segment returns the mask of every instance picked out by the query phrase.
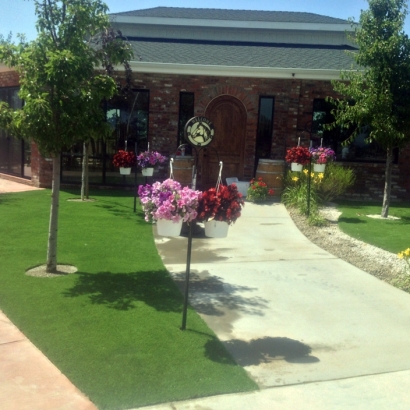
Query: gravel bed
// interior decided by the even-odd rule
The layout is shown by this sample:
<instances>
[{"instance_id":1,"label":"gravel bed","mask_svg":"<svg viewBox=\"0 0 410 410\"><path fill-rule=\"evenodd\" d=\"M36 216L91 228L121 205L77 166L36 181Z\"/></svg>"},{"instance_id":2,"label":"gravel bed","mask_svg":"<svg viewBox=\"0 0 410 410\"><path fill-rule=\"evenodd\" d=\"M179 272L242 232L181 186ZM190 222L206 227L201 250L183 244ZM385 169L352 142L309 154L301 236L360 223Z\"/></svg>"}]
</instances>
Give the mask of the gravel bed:
<instances>
[{"instance_id":1,"label":"gravel bed","mask_svg":"<svg viewBox=\"0 0 410 410\"><path fill-rule=\"evenodd\" d=\"M386 251L353 238L347 235L340 230L337 223L340 213L334 206L327 206L320 209L320 213L328 222L327 226L320 227L310 226L304 216L299 214L297 210L292 209L288 209L289 214L300 231L313 243L337 257L346 261L372 275L380 279L389 283L403 272L406 265L404 261L399 259L396 254Z\"/></svg>"}]
</instances>

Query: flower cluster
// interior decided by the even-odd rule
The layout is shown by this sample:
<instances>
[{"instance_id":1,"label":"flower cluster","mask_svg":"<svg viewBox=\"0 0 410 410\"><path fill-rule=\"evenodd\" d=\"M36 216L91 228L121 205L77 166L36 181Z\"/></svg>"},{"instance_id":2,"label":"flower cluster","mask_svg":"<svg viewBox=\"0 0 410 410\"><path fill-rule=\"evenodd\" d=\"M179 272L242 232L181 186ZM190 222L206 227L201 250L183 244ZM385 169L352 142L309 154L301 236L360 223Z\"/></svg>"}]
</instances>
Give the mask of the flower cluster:
<instances>
[{"instance_id":1,"label":"flower cluster","mask_svg":"<svg viewBox=\"0 0 410 410\"><path fill-rule=\"evenodd\" d=\"M312 155L312 162L314 163L321 164L325 164L335 159L335 153L332 149L328 148L321 147L317 148L311 148L310 151Z\"/></svg>"},{"instance_id":2,"label":"flower cluster","mask_svg":"<svg viewBox=\"0 0 410 410\"><path fill-rule=\"evenodd\" d=\"M135 152L129 151L119 150L113 157L113 165L117 167L120 167L129 168L135 165L136 163L136 157L134 153Z\"/></svg>"},{"instance_id":3,"label":"flower cluster","mask_svg":"<svg viewBox=\"0 0 410 410\"><path fill-rule=\"evenodd\" d=\"M298 163L304 165L308 164L310 160L312 155L309 150L308 148L297 146L298 147L293 147L287 150L286 156L285 158L286 162L291 163Z\"/></svg>"},{"instance_id":4,"label":"flower cluster","mask_svg":"<svg viewBox=\"0 0 410 410\"><path fill-rule=\"evenodd\" d=\"M139 167L143 168L154 167L159 164L164 162L166 159L166 157L155 151L147 151L143 152L137 156L137 162Z\"/></svg>"},{"instance_id":5,"label":"flower cluster","mask_svg":"<svg viewBox=\"0 0 410 410\"><path fill-rule=\"evenodd\" d=\"M189 222L193 220L197 217L197 212L198 202L201 196L201 192L193 190L187 187L181 188L181 184L169 178L163 182L155 182L154 184L140 185L138 191L145 215L145 221L164 219L171 220L178 223L181 219L185 222Z\"/></svg>"},{"instance_id":6,"label":"flower cluster","mask_svg":"<svg viewBox=\"0 0 410 410\"><path fill-rule=\"evenodd\" d=\"M241 210L244 205L244 201L241 194L238 190L236 184L233 183L228 186L224 185L220 185L218 189L215 188L211 188L201 194L202 196L199 201L198 210L198 221L205 222L210 220L223 221L227 222L229 225L234 223L241 215Z\"/></svg>"},{"instance_id":7,"label":"flower cluster","mask_svg":"<svg viewBox=\"0 0 410 410\"><path fill-rule=\"evenodd\" d=\"M398 257L406 262L408 268L410 269L410 248L407 248L407 249L399 253L398 252Z\"/></svg>"},{"instance_id":8,"label":"flower cluster","mask_svg":"<svg viewBox=\"0 0 410 410\"><path fill-rule=\"evenodd\" d=\"M260 176L257 180L253 179L250 181L250 185L247 192L247 200L254 201L252 202L265 201L268 197L269 196L273 196L274 194L274 190L269 188L268 187L261 177Z\"/></svg>"}]
</instances>

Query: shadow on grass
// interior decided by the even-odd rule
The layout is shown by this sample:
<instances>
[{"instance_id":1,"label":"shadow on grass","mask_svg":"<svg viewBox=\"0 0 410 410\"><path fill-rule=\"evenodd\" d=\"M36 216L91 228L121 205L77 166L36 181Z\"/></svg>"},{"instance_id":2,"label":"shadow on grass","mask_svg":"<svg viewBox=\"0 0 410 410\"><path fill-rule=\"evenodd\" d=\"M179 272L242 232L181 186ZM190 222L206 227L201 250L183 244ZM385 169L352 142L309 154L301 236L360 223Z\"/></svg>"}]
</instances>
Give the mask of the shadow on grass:
<instances>
[{"instance_id":1,"label":"shadow on grass","mask_svg":"<svg viewBox=\"0 0 410 410\"><path fill-rule=\"evenodd\" d=\"M364 224L367 222L358 218L352 218L344 217L340 217L338 221L340 223L358 224Z\"/></svg>"},{"instance_id":2,"label":"shadow on grass","mask_svg":"<svg viewBox=\"0 0 410 410\"><path fill-rule=\"evenodd\" d=\"M212 316L223 316L227 315L227 311L235 311L253 315L264 316L263 309L267 306L267 301L261 297L245 296L244 292L252 292L258 289L246 286L233 285L225 282L219 277L210 275L208 271L204 271L197 274L191 272L190 277L189 290L192 297L190 302L197 312ZM185 285L185 273L174 274L174 280L180 290L183 292Z\"/></svg>"},{"instance_id":3,"label":"shadow on grass","mask_svg":"<svg viewBox=\"0 0 410 410\"><path fill-rule=\"evenodd\" d=\"M73 287L64 292L64 296L71 297L88 296L92 304L106 305L109 308L120 310L128 310L138 308L137 303L142 302L154 308L159 311L174 312L179 312L182 308L182 297L172 280L165 271L150 271L148 272L114 273L108 272L100 272L93 274L82 272L76 273L77 281Z\"/></svg>"},{"instance_id":4,"label":"shadow on grass","mask_svg":"<svg viewBox=\"0 0 410 410\"><path fill-rule=\"evenodd\" d=\"M236 362L242 366L247 366L258 365L262 363L269 363L278 360L283 360L290 363L312 363L319 362L318 358L310 355L311 351L310 346L295 340L284 337L265 337L252 340L248 342L241 340L231 340L223 342L230 354L235 358ZM207 346L207 356L214 361L213 344L212 340L206 343L209 344L209 350Z\"/></svg>"}]
</instances>

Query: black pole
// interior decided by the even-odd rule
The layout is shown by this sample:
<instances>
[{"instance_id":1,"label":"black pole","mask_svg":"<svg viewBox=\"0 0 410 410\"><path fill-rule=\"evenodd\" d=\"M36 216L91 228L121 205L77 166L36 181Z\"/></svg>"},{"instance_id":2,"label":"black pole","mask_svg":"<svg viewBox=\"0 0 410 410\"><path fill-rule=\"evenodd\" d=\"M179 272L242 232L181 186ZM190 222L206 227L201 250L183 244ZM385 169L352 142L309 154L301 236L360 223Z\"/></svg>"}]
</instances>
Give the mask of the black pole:
<instances>
[{"instance_id":1,"label":"black pole","mask_svg":"<svg viewBox=\"0 0 410 410\"><path fill-rule=\"evenodd\" d=\"M134 187L134 212L136 212L136 205L137 199L136 201L137 195L137 167L135 163L135 170ZM134 147L135 152L135 156L137 156L137 142L135 142L135 149Z\"/></svg>"},{"instance_id":2,"label":"black pole","mask_svg":"<svg viewBox=\"0 0 410 410\"><path fill-rule=\"evenodd\" d=\"M192 220L189 224L188 246L187 249L187 259L186 268L185 285L184 300L183 313L181 330L185 330L186 328L187 314L188 303L189 291L189 285L190 267L191 259L192 237L192 224L193 226Z\"/></svg>"},{"instance_id":3,"label":"black pole","mask_svg":"<svg viewBox=\"0 0 410 410\"><path fill-rule=\"evenodd\" d=\"M312 158L310 158L309 163L308 180L308 184L307 201L307 215L309 218L310 214L310 204L311 186L311 174L312 162Z\"/></svg>"}]
</instances>

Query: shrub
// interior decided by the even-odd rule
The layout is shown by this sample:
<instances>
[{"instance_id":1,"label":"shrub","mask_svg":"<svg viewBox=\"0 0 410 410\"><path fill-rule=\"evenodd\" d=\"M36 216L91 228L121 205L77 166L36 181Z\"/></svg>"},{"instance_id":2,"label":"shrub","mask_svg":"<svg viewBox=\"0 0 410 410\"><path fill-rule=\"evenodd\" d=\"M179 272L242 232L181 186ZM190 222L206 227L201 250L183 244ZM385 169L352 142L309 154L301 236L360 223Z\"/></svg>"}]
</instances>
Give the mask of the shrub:
<instances>
[{"instance_id":1,"label":"shrub","mask_svg":"<svg viewBox=\"0 0 410 410\"><path fill-rule=\"evenodd\" d=\"M326 166L324 177L320 184L317 187L322 201L326 202L331 201L345 193L347 189L353 185L355 180L355 176L353 170L344 166L330 162Z\"/></svg>"},{"instance_id":2,"label":"shrub","mask_svg":"<svg viewBox=\"0 0 410 410\"><path fill-rule=\"evenodd\" d=\"M319 210L320 205L336 198L344 193L354 182L354 174L352 170L337 164L331 163L327 163L325 173L317 173L311 172L311 176L309 214L309 223L316 225L324 225L324 220L320 217ZM307 215L308 211L308 185L309 173L308 169L304 169L303 172L288 172L284 181L284 190L281 197L282 201L286 206L297 208L302 214Z\"/></svg>"},{"instance_id":3,"label":"shrub","mask_svg":"<svg viewBox=\"0 0 410 410\"><path fill-rule=\"evenodd\" d=\"M274 190L269 188L268 187L261 177L257 178L259 179L253 179L250 181L250 185L247 191L247 200L254 202L261 202L265 201L270 197L274 195Z\"/></svg>"}]
</instances>

